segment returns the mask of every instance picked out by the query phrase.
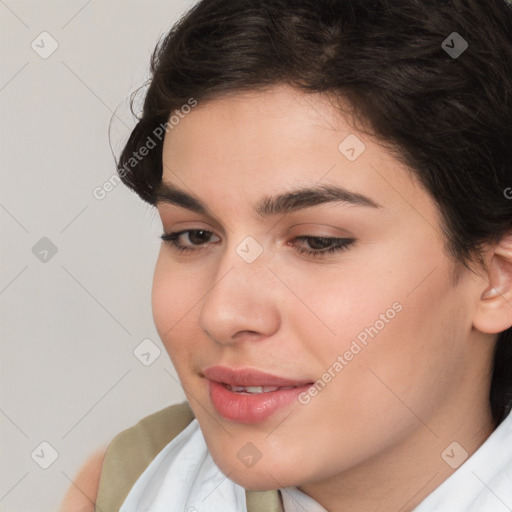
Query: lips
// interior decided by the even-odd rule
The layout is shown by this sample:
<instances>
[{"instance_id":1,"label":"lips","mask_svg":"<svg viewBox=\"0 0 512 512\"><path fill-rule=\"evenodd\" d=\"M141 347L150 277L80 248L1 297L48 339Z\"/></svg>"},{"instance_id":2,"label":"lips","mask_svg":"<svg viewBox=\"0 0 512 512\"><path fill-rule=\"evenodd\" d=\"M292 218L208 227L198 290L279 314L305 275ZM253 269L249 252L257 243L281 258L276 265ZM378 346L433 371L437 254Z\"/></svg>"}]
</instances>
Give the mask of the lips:
<instances>
[{"instance_id":1,"label":"lips","mask_svg":"<svg viewBox=\"0 0 512 512\"><path fill-rule=\"evenodd\" d=\"M212 404L219 415L229 421L246 424L252 424L265 421L279 411L288 407L297 402L297 397L311 386L314 382L304 379L292 379L249 368L232 368L218 365L205 368L202 375L206 380L209 396Z\"/></svg>"},{"instance_id":2,"label":"lips","mask_svg":"<svg viewBox=\"0 0 512 512\"><path fill-rule=\"evenodd\" d=\"M203 370L203 374L208 380L228 385L232 387L257 387L255 386L283 388L284 387L298 387L314 383L310 380L304 379L291 379L252 369L237 368L239 369L216 365L208 367Z\"/></svg>"}]
</instances>

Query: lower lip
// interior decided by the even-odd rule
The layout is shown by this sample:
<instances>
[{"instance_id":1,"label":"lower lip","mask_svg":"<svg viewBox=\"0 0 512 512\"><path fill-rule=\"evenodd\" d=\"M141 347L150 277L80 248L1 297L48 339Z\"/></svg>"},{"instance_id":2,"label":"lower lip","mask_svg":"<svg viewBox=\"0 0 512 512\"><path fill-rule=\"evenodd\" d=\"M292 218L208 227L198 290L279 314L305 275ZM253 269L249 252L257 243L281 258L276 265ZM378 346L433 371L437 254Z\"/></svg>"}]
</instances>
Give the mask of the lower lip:
<instances>
[{"instance_id":1,"label":"lower lip","mask_svg":"<svg viewBox=\"0 0 512 512\"><path fill-rule=\"evenodd\" d=\"M294 402L300 394L314 384L308 384L290 389L251 394L243 394L231 391L222 384L208 380L210 397L214 406L218 413L226 419L240 423L251 424L257 423L265 420L278 411Z\"/></svg>"}]
</instances>

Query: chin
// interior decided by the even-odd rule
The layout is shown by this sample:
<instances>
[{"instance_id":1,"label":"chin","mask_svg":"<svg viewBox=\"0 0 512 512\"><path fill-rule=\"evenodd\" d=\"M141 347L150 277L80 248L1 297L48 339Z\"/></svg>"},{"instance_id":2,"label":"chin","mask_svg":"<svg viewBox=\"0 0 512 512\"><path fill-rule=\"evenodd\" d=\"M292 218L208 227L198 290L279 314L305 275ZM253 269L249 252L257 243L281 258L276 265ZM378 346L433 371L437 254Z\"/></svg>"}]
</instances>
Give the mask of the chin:
<instances>
[{"instance_id":1,"label":"chin","mask_svg":"<svg viewBox=\"0 0 512 512\"><path fill-rule=\"evenodd\" d=\"M249 490L258 491L274 490L282 487L283 485L278 475L277 477L266 472L264 468L261 468L257 473L254 468L248 468L246 469L238 469L234 470L230 473L228 478L245 489ZM227 476L227 473L222 472Z\"/></svg>"},{"instance_id":2,"label":"chin","mask_svg":"<svg viewBox=\"0 0 512 512\"><path fill-rule=\"evenodd\" d=\"M273 490L283 487L292 486L297 484L296 478L300 479L300 475L293 475L293 469L281 464L277 464L275 460L263 457L252 466L246 467L244 463L240 461L237 455L227 458L210 452L216 464L224 475L232 481L244 488L250 490L258 491Z\"/></svg>"}]
</instances>

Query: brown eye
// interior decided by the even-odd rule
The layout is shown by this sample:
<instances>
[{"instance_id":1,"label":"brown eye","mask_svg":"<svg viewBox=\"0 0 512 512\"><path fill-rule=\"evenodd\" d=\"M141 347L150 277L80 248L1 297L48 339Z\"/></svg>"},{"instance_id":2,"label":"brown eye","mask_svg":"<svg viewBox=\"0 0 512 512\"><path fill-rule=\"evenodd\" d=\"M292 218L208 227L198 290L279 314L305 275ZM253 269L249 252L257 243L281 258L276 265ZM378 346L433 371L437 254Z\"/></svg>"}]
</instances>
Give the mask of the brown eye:
<instances>
[{"instance_id":1,"label":"brown eye","mask_svg":"<svg viewBox=\"0 0 512 512\"><path fill-rule=\"evenodd\" d=\"M205 230L183 230L183 231L167 233L162 234L160 238L166 243L170 244L172 248L180 251L180 253L201 250L201 246L202 246L209 242L214 234L213 232ZM183 245L185 235L188 235L188 238L191 245ZM194 246L198 246L197 250Z\"/></svg>"},{"instance_id":2,"label":"brown eye","mask_svg":"<svg viewBox=\"0 0 512 512\"><path fill-rule=\"evenodd\" d=\"M307 242L310 248L299 248L295 249L301 254L304 254L315 257L320 257L342 251L348 249L355 241L354 239L346 238L316 237L310 236L301 236L294 239L297 240L302 240Z\"/></svg>"}]
</instances>

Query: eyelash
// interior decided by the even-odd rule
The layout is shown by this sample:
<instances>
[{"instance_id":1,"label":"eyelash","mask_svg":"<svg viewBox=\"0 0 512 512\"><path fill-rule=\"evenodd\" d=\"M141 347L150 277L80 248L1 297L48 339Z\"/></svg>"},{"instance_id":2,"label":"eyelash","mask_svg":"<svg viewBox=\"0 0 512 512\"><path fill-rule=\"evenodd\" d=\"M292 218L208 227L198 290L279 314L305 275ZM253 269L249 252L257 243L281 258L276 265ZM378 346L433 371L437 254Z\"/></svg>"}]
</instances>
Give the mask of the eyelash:
<instances>
[{"instance_id":1,"label":"eyelash","mask_svg":"<svg viewBox=\"0 0 512 512\"><path fill-rule=\"evenodd\" d=\"M335 245L326 249L316 250L311 250L300 248L296 248L297 252L300 254L318 258L346 250L356 241L354 239L346 238L320 237L310 236L300 236L295 238L295 240L319 240L333 242ZM183 255L186 253L196 252L202 250L202 248L196 249L191 247L181 246L177 243L179 236L186 233L195 232L203 232L209 234L214 234L210 231L197 229L192 229L175 232L165 233L159 237L174 250L176 250Z\"/></svg>"}]
</instances>

